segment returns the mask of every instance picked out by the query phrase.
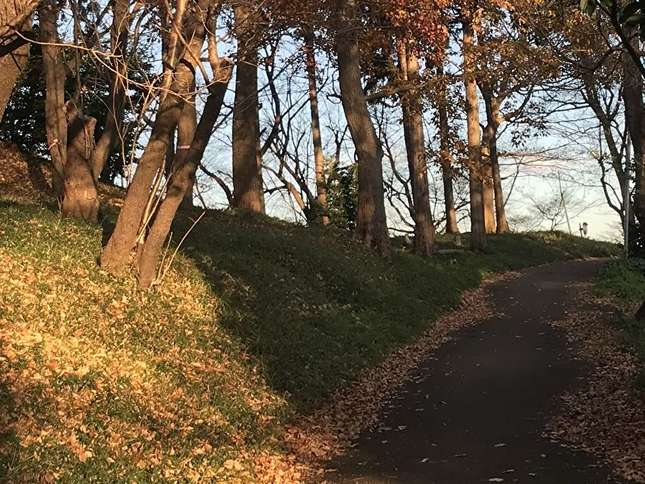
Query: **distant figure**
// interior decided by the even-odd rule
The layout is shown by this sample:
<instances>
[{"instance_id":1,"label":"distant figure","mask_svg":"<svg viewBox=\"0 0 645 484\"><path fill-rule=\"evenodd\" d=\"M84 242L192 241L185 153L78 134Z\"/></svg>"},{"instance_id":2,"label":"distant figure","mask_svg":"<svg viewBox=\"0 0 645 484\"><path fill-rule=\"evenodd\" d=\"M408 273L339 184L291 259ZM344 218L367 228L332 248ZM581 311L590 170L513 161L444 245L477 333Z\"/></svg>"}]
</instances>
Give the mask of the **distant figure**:
<instances>
[{"instance_id":1,"label":"distant figure","mask_svg":"<svg viewBox=\"0 0 645 484\"><path fill-rule=\"evenodd\" d=\"M587 222L583 222L583 223L579 225L580 236L584 238L585 237L587 237L588 233L588 224Z\"/></svg>"}]
</instances>

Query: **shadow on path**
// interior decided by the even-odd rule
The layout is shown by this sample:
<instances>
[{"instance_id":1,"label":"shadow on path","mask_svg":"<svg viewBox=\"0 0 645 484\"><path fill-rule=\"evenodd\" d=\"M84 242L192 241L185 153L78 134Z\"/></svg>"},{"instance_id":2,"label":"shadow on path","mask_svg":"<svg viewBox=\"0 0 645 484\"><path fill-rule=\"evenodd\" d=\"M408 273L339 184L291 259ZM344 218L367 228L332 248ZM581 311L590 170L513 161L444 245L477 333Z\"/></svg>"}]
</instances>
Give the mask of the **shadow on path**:
<instances>
[{"instance_id":1,"label":"shadow on path","mask_svg":"<svg viewBox=\"0 0 645 484\"><path fill-rule=\"evenodd\" d=\"M453 340L438 350L389 404L377 428L362 435L355 450L335 465L338 471L327 476L333 481L346 482L464 483L493 482L591 483L616 482L607 468L590 455L568 450L540 437L559 395L583 378L587 369L581 362L574 360L563 336L547 323L562 318L570 305L576 281L587 281L594 276L603 261L579 261L554 264L524 271L520 278L491 285L490 293L497 315L476 326L460 331Z\"/></svg>"}]
</instances>

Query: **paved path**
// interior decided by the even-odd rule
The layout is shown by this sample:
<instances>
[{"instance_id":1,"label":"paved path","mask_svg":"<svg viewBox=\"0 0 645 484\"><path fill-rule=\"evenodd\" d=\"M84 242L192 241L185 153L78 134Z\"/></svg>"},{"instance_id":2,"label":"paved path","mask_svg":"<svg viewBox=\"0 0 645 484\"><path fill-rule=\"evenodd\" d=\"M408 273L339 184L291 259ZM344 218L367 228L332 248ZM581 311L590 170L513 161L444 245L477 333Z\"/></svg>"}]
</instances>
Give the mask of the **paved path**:
<instances>
[{"instance_id":1,"label":"paved path","mask_svg":"<svg viewBox=\"0 0 645 484\"><path fill-rule=\"evenodd\" d=\"M331 479L347 482L464 483L497 482L560 483L564 484L618 482L609 478L610 472L590 455L567 450L542 438L541 434L557 397L583 377L587 368L574 359L563 336L549 326L548 321L562 318L575 288L571 283L590 280L602 263L598 261L579 261L549 265L525 271L520 278L491 286L491 298L498 315L476 326L460 331L455 339L442 347L419 369L412 382L406 385L385 412L378 428L362 435L355 450L337 465L338 473L329 475Z\"/></svg>"}]
</instances>

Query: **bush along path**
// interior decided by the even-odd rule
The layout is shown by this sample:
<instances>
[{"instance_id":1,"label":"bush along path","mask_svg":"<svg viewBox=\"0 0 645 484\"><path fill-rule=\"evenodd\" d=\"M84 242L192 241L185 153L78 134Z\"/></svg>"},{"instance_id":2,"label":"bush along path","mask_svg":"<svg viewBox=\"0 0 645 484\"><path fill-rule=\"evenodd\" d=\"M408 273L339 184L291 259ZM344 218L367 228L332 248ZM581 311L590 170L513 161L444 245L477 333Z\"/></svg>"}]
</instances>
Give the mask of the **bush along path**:
<instances>
[{"instance_id":1,"label":"bush along path","mask_svg":"<svg viewBox=\"0 0 645 484\"><path fill-rule=\"evenodd\" d=\"M580 301L576 296L582 286L592 280L603 261L578 261L552 264L531 269L488 286L488 311L472 310L482 315L479 321L460 330L410 374L407 383L389 397L369 431L361 433L353 450L343 457L339 457L326 477L333 481L366 480L370 482L564 482L572 483L621 482L623 478L642 482L643 476L636 467L643 464L634 456L621 462L618 453L607 451L617 443L583 445L577 428L594 425L594 421L575 421L575 412L565 404L573 397L561 398L588 386L595 362L580 355L569 343L574 337L572 328L553 325L579 310ZM634 422L620 422L622 415L604 416L608 426L620 424L623 442L636 441L628 447L642 450L643 436L635 420L645 414L633 410L624 416ZM603 436L596 433L593 437L602 441Z\"/></svg>"}]
</instances>

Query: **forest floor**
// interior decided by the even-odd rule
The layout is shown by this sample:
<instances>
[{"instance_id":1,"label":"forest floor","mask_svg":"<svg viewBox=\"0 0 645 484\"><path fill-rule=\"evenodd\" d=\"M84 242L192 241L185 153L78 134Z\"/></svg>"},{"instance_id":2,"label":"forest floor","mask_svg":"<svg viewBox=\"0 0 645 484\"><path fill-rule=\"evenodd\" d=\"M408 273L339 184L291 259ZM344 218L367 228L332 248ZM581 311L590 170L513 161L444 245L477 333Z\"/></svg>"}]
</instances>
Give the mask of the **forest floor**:
<instances>
[{"instance_id":1,"label":"forest floor","mask_svg":"<svg viewBox=\"0 0 645 484\"><path fill-rule=\"evenodd\" d=\"M633 385L639 363L619 343L620 333L607 324L615 318L606 301L594 297L591 287L598 271L607 261L596 260L557 263L529 269L489 286L487 299L493 310L475 323L457 332L412 373L407 383L391 395L372 428L360 435L357 446L347 455L337 460L335 469L327 475L330 480L346 482L451 482L543 482L592 483L633 481L645 483L645 402L635 393Z\"/></svg>"},{"instance_id":2,"label":"forest floor","mask_svg":"<svg viewBox=\"0 0 645 484\"><path fill-rule=\"evenodd\" d=\"M9 168L2 166L11 156L0 159L0 264L0 435L0 481L21 482L150 482L192 480L288 482L323 479L322 468L350 448L355 437L374 423L385 397L401 385L412 371L449 338L449 334L485 314L486 292L478 286L500 273L556 261L616 255L616 246L556 233L511 234L491 237L486 253L458 252L421 260L400 247L388 258L381 258L357 244L343 231L303 227L271 219L230 212L208 211L173 258L174 247L166 254L173 264L160 285L150 292L137 291L134 277L113 278L96 267L102 244L109 234L120 193L103 186L104 227L96 227L61 219L48 196L41 197L41 174L28 175L17 155ZM180 212L173 239L178 240L201 212ZM18 184L30 184L15 192Z\"/></svg>"}]
</instances>

